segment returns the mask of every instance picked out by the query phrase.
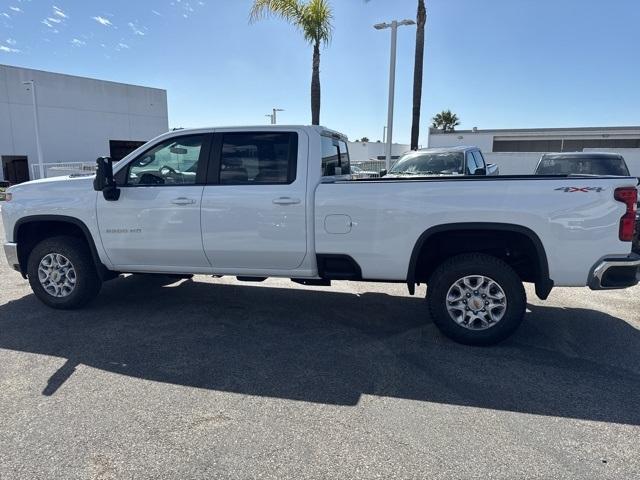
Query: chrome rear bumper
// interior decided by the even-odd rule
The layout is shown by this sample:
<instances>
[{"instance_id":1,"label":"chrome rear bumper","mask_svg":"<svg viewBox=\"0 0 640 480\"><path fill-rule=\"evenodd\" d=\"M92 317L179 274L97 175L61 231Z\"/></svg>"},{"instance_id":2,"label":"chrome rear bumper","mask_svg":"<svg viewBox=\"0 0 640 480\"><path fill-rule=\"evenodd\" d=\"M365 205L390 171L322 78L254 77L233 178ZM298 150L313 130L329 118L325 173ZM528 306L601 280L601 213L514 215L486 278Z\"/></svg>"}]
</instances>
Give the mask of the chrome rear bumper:
<instances>
[{"instance_id":1,"label":"chrome rear bumper","mask_svg":"<svg viewBox=\"0 0 640 480\"><path fill-rule=\"evenodd\" d=\"M17 243L4 243L4 250L7 261L12 268L18 271L20 271L19 259L18 258Z\"/></svg>"},{"instance_id":2,"label":"chrome rear bumper","mask_svg":"<svg viewBox=\"0 0 640 480\"><path fill-rule=\"evenodd\" d=\"M631 256L619 258L605 258L595 265L590 275L588 286L593 290L618 289L627 288L636 285L639 281L640 255L634 254L629 255Z\"/></svg>"}]
</instances>

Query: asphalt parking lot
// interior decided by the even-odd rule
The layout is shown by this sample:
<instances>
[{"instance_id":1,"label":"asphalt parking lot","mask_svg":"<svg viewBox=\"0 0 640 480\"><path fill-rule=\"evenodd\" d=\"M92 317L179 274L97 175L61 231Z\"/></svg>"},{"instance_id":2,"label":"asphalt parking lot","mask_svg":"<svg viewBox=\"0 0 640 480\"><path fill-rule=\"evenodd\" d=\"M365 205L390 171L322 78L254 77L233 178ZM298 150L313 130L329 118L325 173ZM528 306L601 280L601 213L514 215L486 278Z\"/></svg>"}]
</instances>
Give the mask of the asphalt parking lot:
<instances>
[{"instance_id":1,"label":"asphalt parking lot","mask_svg":"<svg viewBox=\"0 0 640 480\"><path fill-rule=\"evenodd\" d=\"M287 280L270 280L261 284L244 284L229 278L215 279L202 276L180 282L132 275L106 283L99 298L84 311L60 312L43 307L32 295L27 283L1 260L0 273L0 479L282 478L638 478L640 474L640 288L611 292L591 292L585 289L556 289L547 302L540 302L528 287L529 307L523 326L514 337L496 348L475 348L456 345L440 335L427 316L423 296L409 297L403 285L337 282L333 288L302 287Z\"/></svg>"}]
</instances>

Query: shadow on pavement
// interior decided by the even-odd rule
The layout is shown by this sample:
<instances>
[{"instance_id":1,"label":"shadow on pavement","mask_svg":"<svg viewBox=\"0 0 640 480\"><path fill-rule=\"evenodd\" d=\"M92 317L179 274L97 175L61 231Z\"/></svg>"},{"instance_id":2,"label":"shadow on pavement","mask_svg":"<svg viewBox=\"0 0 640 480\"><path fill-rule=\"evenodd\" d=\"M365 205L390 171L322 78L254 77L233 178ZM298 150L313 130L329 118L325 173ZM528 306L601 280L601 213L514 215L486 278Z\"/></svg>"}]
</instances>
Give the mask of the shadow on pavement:
<instances>
[{"instance_id":1,"label":"shadow on pavement","mask_svg":"<svg viewBox=\"0 0 640 480\"><path fill-rule=\"evenodd\" d=\"M0 306L0 348L63 357L68 361L43 386L43 395L53 395L69 379L78 364L149 380L215 390L331 404L355 405L363 394L394 397L456 405L635 425L640 424L640 332L622 320L597 311L532 306L519 332L504 344L486 349L460 346L442 337L429 320L422 298L395 297L379 293L353 294L325 291L212 284L185 281L167 286L154 277L132 276L107 283L97 301L83 311L63 312L47 309L32 294Z\"/></svg>"}]
</instances>

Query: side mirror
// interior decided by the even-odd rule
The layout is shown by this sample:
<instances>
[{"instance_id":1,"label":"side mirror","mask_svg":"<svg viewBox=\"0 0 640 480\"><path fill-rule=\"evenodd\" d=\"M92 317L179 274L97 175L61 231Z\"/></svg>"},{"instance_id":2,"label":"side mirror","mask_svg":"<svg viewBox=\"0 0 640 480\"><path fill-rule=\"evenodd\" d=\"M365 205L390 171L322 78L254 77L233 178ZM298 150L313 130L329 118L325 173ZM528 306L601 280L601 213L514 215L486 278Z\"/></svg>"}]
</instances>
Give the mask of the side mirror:
<instances>
[{"instance_id":1,"label":"side mirror","mask_svg":"<svg viewBox=\"0 0 640 480\"><path fill-rule=\"evenodd\" d=\"M388 171L386 169L382 169L379 173L380 177L385 177L383 176L387 175Z\"/></svg>"},{"instance_id":2,"label":"side mirror","mask_svg":"<svg viewBox=\"0 0 640 480\"><path fill-rule=\"evenodd\" d=\"M107 157L99 157L96 161L97 167L96 176L94 180L94 190L103 192L104 200L111 201L115 201L119 199L120 191L117 187L114 178L111 158Z\"/></svg>"},{"instance_id":3,"label":"side mirror","mask_svg":"<svg viewBox=\"0 0 640 480\"><path fill-rule=\"evenodd\" d=\"M477 168L474 173L474 175L479 176L486 176L487 174L486 168Z\"/></svg>"}]
</instances>

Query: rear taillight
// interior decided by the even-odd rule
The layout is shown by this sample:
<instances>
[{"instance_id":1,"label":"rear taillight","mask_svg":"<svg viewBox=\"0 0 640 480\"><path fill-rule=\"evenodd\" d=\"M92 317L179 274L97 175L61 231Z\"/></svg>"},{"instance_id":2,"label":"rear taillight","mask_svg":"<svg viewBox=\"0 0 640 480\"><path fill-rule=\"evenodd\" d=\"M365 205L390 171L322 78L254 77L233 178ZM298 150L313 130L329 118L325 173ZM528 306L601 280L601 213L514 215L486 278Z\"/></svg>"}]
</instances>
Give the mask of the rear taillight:
<instances>
[{"instance_id":1,"label":"rear taillight","mask_svg":"<svg viewBox=\"0 0 640 480\"><path fill-rule=\"evenodd\" d=\"M632 241L634 236L635 228L637 205L638 193L636 187L625 187L615 189L614 198L618 201L624 203L626 206L626 211L620 220L619 233L619 239L622 241Z\"/></svg>"}]
</instances>

